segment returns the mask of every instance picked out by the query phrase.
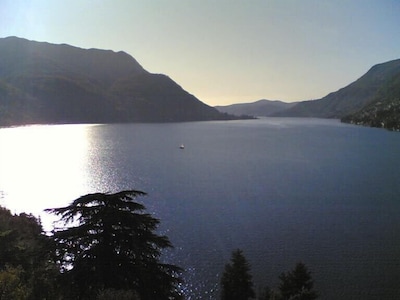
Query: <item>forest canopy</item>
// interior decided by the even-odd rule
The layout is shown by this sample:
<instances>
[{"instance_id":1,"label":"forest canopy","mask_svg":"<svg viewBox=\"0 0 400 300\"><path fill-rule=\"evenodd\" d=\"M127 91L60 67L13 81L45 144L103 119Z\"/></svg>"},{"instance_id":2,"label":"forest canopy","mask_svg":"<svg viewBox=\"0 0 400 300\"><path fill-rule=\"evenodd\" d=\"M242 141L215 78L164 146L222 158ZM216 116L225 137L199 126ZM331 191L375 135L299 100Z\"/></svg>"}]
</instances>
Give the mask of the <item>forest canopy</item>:
<instances>
[{"instance_id":1,"label":"forest canopy","mask_svg":"<svg viewBox=\"0 0 400 300\"><path fill-rule=\"evenodd\" d=\"M54 229L49 236L44 233L40 220L31 214L13 214L7 209L0 206L0 300L43 299L91 299L102 300L113 299L150 300L185 299L182 284L183 269L175 265L162 263L161 258L162 251L173 247L168 237L156 233L160 221L145 211L145 206L135 201L137 197L146 196L145 192L134 190L128 190L112 194L104 193L88 194L80 197L64 207L47 209L46 212L58 215L61 226ZM293 270L279 276L280 284L277 289L272 289L268 286L257 290L252 282L251 267L241 249L233 250L231 261L225 265L220 282L220 300L244 300L248 299L269 300L283 300L290 299L313 300L318 298L311 275L304 263L298 263Z\"/></svg>"}]
</instances>

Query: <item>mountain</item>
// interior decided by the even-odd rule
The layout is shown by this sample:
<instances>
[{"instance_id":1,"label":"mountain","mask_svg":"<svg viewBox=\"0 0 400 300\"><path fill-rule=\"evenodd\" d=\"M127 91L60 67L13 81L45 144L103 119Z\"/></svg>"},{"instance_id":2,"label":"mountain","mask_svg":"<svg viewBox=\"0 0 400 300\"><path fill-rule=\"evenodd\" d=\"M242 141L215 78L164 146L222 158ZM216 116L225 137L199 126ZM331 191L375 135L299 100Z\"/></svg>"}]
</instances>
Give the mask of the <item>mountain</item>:
<instances>
[{"instance_id":1,"label":"mountain","mask_svg":"<svg viewBox=\"0 0 400 300\"><path fill-rule=\"evenodd\" d=\"M373 66L367 73L351 84L318 100L300 102L295 106L284 111L278 113L274 116L299 117L337 118L339 118L354 113L360 110L376 98L378 92L395 76L400 73L400 59Z\"/></svg>"},{"instance_id":2,"label":"mountain","mask_svg":"<svg viewBox=\"0 0 400 300\"><path fill-rule=\"evenodd\" d=\"M257 116L270 116L288 109L296 105L296 103L288 103L280 101L275 101L263 99L252 103L243 103L224 106L216 106L215 108L221 112L235 115L240 116L247 115L259 117Z\"/></svg>"},{"instance_id":3,"label":"mountain","mask_svg":"<svg viewBox=\"0 0 400 300\"><path fill-rule=\"evenodd\" d=\"M131 56L124 52L94 49L83 49L64 44L58 45L32 41L15 37L0 38L0 125L10 125L54 123L102 123L125 122L169 122L229 119L233 116L228 116L205 104L186 91L166 75L149 73Z\"/></svg>"},{"instance_id":4,"label":"mountain","mask_svg":"<svg viewBox=\"0 0 400 300\"><path fill-rule=\"evenodd\" d=\"M342 122L374 127L385 128L391 130L400 131L400 73L398 73L381 88L371 102L361 110L353 114L351 114L342 118Z\"/></svg>"}]
</instances>

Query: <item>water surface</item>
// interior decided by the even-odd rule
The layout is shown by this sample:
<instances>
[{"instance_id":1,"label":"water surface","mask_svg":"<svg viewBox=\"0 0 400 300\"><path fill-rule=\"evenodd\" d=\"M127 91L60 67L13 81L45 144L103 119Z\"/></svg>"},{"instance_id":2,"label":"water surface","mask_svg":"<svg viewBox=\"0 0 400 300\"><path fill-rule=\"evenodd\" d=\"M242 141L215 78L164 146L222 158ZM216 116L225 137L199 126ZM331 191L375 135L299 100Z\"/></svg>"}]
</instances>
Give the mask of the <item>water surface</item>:
<instances>
[{"instance_id":1,"label":"water surface","mask_svg":"<svg viewBox=\"0 0 400 300\"><path fill-rule=\"evenodd\" d=\"M161 222L160 231L168 235L175 246L174 250L166 254L166 258L185 268L185 289L189 299L217 299L219 278L232 250L241 248L251 264L255 285L277 286L279 273L292 269L298 261L303 261L311 270L322 299L399 299L400 295L400 205L399 201L400 189L400 133L342 124L335 120L266 118L261 120L167 124L67 125L8 128L0 129L0 203L15 212L23 211L41 215L46 228L51 229L51 218L42 213L43 208L62 206L83 194L94 192L112 192L133 188L147 192L149 196L139 199ZM178 149L182 143L186 149Z\"/></svg>"}]
</instances>

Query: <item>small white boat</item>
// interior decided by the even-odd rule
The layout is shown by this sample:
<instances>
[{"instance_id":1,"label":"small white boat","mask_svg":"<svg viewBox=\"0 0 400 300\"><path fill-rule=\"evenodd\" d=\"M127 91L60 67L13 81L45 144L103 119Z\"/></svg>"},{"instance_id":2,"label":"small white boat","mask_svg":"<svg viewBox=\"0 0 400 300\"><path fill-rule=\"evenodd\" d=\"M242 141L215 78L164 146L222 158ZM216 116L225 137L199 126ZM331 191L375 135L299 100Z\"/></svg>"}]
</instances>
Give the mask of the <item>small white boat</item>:
<instances>
[{"instance_id":1,"label":"small white boat","mask_svg":"<svg viewBox=\"0 0 400 300\"><path fill-rule=\"evenodd\" d=\"M182 143L179 148L182 149L186 148L185 147Z\"/></svg>"}]
</instances>

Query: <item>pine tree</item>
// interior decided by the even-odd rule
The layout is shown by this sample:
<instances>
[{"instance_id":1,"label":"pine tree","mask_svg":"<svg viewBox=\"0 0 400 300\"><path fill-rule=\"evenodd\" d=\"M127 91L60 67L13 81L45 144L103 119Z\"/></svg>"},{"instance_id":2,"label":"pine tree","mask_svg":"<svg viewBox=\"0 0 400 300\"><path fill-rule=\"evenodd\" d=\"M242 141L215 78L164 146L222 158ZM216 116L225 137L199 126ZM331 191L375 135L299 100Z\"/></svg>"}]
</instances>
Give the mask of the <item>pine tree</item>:
<instances>
[{"instance_id":1,"label":"pine tree","mask_svg":"<svg viewBox=\"0 0 400 300\"><path fill-rule=\"evenodd\" d=\"M232 252L231 263L227 264L221 279L221 300L246 300L251 299L255 297L255 293L253 289L252 277L249 272L250 272L250 267L242 251L238 249Z\"/></svg>"},{"instance_id":2,"label":"pine tree","mask_svg":"<svg viewBox=\"0 0 400 300\"><path fill-rule=\"evenodd\" d=\"M311 274L303 263L298 263L293 271L285 273L283 273L278 277L281 281L279 288L281 295L283 300L313 300L318 298L317 293L313 290L314 286L314 283L312 279Z\"/></svg>"},{"instance_id":3,"label":"pine tree","mask_svg":"<svg viewBox=\"0 0 400 300\"><path fill-rule=\"evenodd\" d=\"M101 291L109 289L135 291L142 300L180 299L180 294L178 290L180 268L173 265L159 263L161 250L172 246L167 237L158 235L154 232L160 222L149 214L143 213L144 205L132 201L138 196L144 196L144 192L132 190L112 194L96 193L83 196L75 200L67 207L46 210L59 216L65 227L54 230L54 238L57 244L57 255L62 271L65 284L69 283L70 297L89 299Z\"/></svg>"}]
</instances>

